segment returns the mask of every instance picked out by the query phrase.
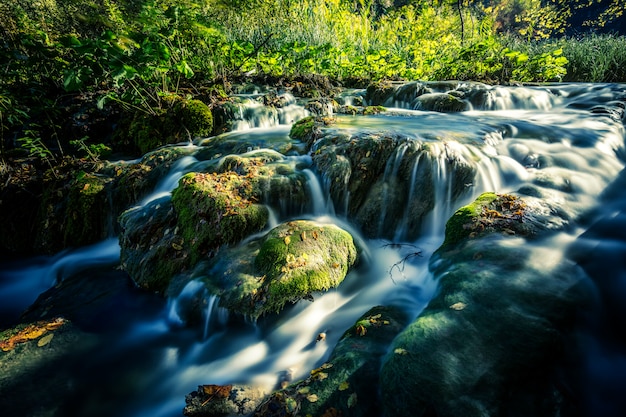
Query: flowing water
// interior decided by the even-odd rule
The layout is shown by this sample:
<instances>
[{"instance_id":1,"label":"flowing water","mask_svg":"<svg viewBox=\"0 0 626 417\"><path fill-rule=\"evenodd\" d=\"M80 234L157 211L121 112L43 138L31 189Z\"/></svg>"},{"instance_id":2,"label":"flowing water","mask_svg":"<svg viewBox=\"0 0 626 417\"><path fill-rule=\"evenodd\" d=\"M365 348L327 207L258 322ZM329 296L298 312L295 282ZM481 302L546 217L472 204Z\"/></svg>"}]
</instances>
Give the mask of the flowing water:
<instances>
[{"instance_id":1,"label":"flowing water","mask_svg":"<svg viewBox=\"0 0 626 417\"><path fill-rule=\"evenodd\" d=\"M270 208L274 224L300 217L338 225L350 231L363 249L363 260L338 288L316 297L313 303L303 300L277 317L248 322L230 316L199 282L190 281L176 297L162 300L133 289L124 294L125 305L109 310L111 325L89 330L100 335L99 348L79 358L82 366L72 375L74 388L65 408L83 416L181 416L185 395L201 384L250 383L272 388L287 371L300 378L324 361L344 331L361 315L375 305L395 305L416 317L436 292L437 284L427 267L430 256L443 241L445 222L455 210L487 190L502 193L533 189L562 209L569 225L546 243L515 242L537 246L536 262L552 263L574 253L594 251L596 257L586 258L585 269L595 282L610 273L613 281L597 284L598 304L581 327L580 337L588 348L580 365L581 380L587 378L593 382L584 388L590 417L599 408L606 417L619 410L626 384L626 347L610 335L617 330L625 331L626 310L618 303L626 298L626 263L620 260L626 251L625 224L620 222L626 203L617 190L600 199L604 190L617 180L624 165L624 139L623 110L626 99L625 85L559 85L540 87L491 87L467 84L455 88L469 93L466 112L442 113L421 110L412 97L391 97L385 114L369 116L337 115L331 130L346 135L390 133L402 137L385 162L381 183L381 203L376 224L366 227L353 218L354 197L347 188L357 175L348 173L340 180L343 192L331 194L333 183L308 156L288 155L306 179L310 205L295 208L288 200ZM0 266L0 327L7 327L44 291L66 278L91 270L113 270L119 262L119 246L115 237L95 245L64 252L48 258L27 259ZM308 114L291 96L284 97L282 109L269 108L246 96L234 117L232 137L250 137L261 145L286 136L290 124ZM139 205L168 196L184 173L202 169L207 163L189 155L175 163L169 175ZM414 217L414 205L425 188L420 175L429 167L433 208L417 221ZM472 167L474 176L453 193L458 175L451 160ZM200 302L203 307L202 319L188 324L187 306ZM594 220L616 224L613 236L605 237L612 226L595 233ZM363 91L352 91L345 101L364 95ZM183 145L200 151L203 143ZM316 343L317 334L326 333L326 340ZM423 144L427 144L428 153L415 152ZM608 266L597 260L607 257L612 263ZM403 197L393 194L404 189ZM135 302L143 308L128 306Z\"/></svg>"}]
</instances>

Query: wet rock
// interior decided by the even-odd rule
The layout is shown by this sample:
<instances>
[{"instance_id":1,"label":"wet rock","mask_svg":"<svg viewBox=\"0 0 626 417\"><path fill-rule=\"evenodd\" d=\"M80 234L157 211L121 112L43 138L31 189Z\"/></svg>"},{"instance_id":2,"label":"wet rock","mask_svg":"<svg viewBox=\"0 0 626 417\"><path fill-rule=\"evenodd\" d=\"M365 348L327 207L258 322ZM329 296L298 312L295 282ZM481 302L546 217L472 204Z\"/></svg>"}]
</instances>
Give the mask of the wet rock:
<instances>
[{"instance_id":1,"label":"wet rock","mask_svg":"<svg viewBox=\"0 0 626 417\"><path fill-rule=\"evenodd\" d=\"M385 81L380 81L380 82L371 84L367 87L366 91L365 100L368 105L386 105L387 101L391 98L396 90L396 87L392 83Z\"/></svg>"},{"instance_id":2,"label":"wet rock","mask_svg":"<svg viewBox=\"0 0 626 417\"><path fill-rule=\"evenodd\" d=\"M381 404L377 382L379 375L381 357L385 355L392 340L406 326L407 318L403 312L393 307L378 306L371 309L358 319L356 323L346 331L326 362L312 371L307 378L288 385L275 392L256 409L255 416L281 415L288 416L302 415L321 416L372 416L381 415Z\"/></svg>"},{"instance_id":3,"label":"wet rock","mask_svg":"<svg viewBox=\"0 0 626 417\"><path fill-rule=\"evenodd\" d=\"M465 185L473 181L475 169L461 154L444 142L433 143L416 141L397 134L366 132L355 134L348 132L324 130L312 149L314 167L320 174L338 213L343 213L352 218L365 234L370 237L394 238L401 227L403 237L414 238L421 232L426 217L436 205L436 183L447 182L452 202L468 191ZM449 173L448 178L437 178L439 171Z\"/></svg>"},{"instance_id":4,"label":"wet rock","mask_svg":"<svg viewBox=\"0 0 626 417\"><path fill-rule=\"evenodd\" d=\"M85 245L96 242L105 238L109 231L109 221L110 217L108 189L113 179L99 173L99 168L87 170L82 170L80 164L71 164L77 171L48 181L39 207L36 236L34 246L44 252L56 252L65 248ZM87 169L92 167L83 167Z\"/></svg>"},{"instance_id":5,"label":"wet rock","mask_svg":"<svg viewBox=\"0 0 626 417\"><path fill-rule=\"evenodd\" d=\"M309 299L317 292L324 291L338 286L357 259L357 249L350 234L336 226L321 224L310 221L293 221L279 225L263 237L241 246L222 250L214 260L205 264L199 264L192 275L203 281L210 292L219 296L221 306L229 310L255 319L263 315L279 313L286 305L294 303L304 298Z\"/></svg>"},{"instance_id":6,"label":"wet rock","mask_svg":"<svg viewBox=\"0 0 626 417\"><path fill-rule=\"evenodd\" d=\"M508 194L499 194L488 192L482 194L473 202L458 209L446 223L445 238L444 242L439 250L448 250L452 246L469 239L479 238L486 235L496 233L511 236L518 236L528 238L533 238L549 230L560 230L568 225L569 215L555 208L553 202L546 198L538 198L529 196L522 198Z\"/></svg>"},{"instance_id":7,"label":"wet rock","mask_svg":"<svg viewBox=\"0 0 626 417\"><path fill-rule=\"evenodd\" d=\"M121 230L119 238L121 250L120 258L121 266L131 277L138 286L151 291L164 292L167 288L173 276L184 271L189 266L189 254L187 250L182 250L184 241L178 230L173 207L169 199L165 197L153 201L142 207L138 207L128 210L121 215L119 219Z\"/></svg>"},{"instance_id":8,"label":"wet rock","mask_svg":"<svg viewBox=\"0 0 626 417\"><path fill-rule=\"evenodd\" d=\"M52 416L61 408L66 397L73 389L72 370L78 355L83 354L91 349L95 343L95 337L82 332L70 322L60 317L23 323L9 329L0 332L0 408L3 414L19 416Z\"/></svg>"},{"instance_id":9,"label":"wet rock","mask_svg":"<svg viewBox=\"0 0 626 417\"><path fill-rule=\"evenodd\" d=\"M267 394L263 388L244 385L202 385L197 388L199 389L189 394L185 397L186 406L183 410L183 415L191 417L219 417L249 415L261 402Z\"/></svg>"},{"instance_id":10,"label":"wet rock","mask_svg":"<svg viewBox=\"0 0 626 417\"><path fill-rule=\"evenodd\" d=\"M262 230L267 223L269 214L266 207L254 203L256 198L250 179L233 173L214 174L190 173L183 177L172 195L172 203L176 212L178 226L180 235L183 239L182 245L189 249L191 262L194 263L201 257L216 249L222 245L236 243L248 235Z\"/></svg>"},{"instance_id":11,"label":"wet rock","mask_svg":"<svg viewBox=\"0 0 626 417\"><path fill-rule=\"evenodd\" d=\"M444 112L457 112L464 111L469 109L468 104L462 100L449 93L429 93L418 96L414 103L414 108L421 110Z\"/></svg>"},{"instance_id":12,"label":"wet rock","mask_svg":"<svg viewBox=\"0 0 626 417\"><path fill-rule=\"evenodd\" d=\"M571 263L552 258L551 244L536 240L533 245L526 244L520 235L527 234L537 238L546 237L549 226L542 226L538 216L527 227L524 203L516 198L488 193L478 198L476 202L458 211L448 223L445 243L430 260L430 267L439 283L439 292L420 316L397 337L383 363L380 382L385 415L418 415L457 416L512 415L557 416L575 406L555 375L570 339L579 307L589 302L585 278L580 269ZM520 209L522 222L512 210Z\"/></svg>"},{"instance_id":13,"label":"wet rock","mask_svg":"<svg viewBox=\"0 0 626 417\"><path fill-rule=\"evenodd\" d=\"M207 167L214 172L208 173L189 173L180 180L179 185L173 192L171 200L167 198L152 201L145 206L128 210L120 216L120 238L122 266L141 287L162 293L166 290L173 276L189 272L198 261L212 258L222 246L236 244L248 236L264 229L269 219L269 209L261 203L272 205L281 216L299 212L310 203L306 188L306 177L296 169L296 161L286 161L281 154L267 150L250 153L246 156L230 155L211 162Z\"/></svg>"}]
</instances>

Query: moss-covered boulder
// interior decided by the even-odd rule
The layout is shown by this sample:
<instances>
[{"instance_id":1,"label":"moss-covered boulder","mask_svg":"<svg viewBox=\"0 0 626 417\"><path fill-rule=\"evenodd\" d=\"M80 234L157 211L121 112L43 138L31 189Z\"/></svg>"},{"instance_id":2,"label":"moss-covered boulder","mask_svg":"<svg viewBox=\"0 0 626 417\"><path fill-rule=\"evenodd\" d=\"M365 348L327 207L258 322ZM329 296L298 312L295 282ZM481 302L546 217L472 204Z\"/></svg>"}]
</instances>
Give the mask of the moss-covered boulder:
<instances>
[{"instance_id":1,"label":"moss-covered boulder","mask_svg":"<svg viewBox=\"0 0 626 417\"><path fill-rule=\"evenodd\" d=\"M164 293L175 275L188 273L201 260L211 259L223 246L236 244L245 238L264 229L269 219L269 211L266 205L271 205L281 216L299 212L310 203L306 188L306 177L295 168L296 161L287 161L281 154L271 151L258 151L245 156L231 155L212 161L207 166L213 173L193 172L182 177L171 197L153 201L145 206L128 210L119 217L121 229L120 238L122 266L141 287Z\"/></svg>"},{"instance_id":2,"label":"moss-covered boulder","mask_svg":"<svg viewBox=\"0 0 626 417\"><path fill-rule=\"evenodd\" d=\"M263 229L268 221L269 212L265 206L254 203L258 198L249 178L231 172L219 174L189 173L180 180L179 185L172 193L172 203L176 213L179 232L183 239L185 247L189 248L190 260L192 264L202 257L223 245L235 243L247 236Z\"/></svg>"},{"instance_id":3,"label":"moss-covered boulder","mask_svg":"<svg viewBox=\"0 0 626 417\"><path fill-rule=\"evenodd\" d=\"M51 253L70 247L82 246L102 240L111 232L110 227L111 212L109 203L110 199L107 191L113 179L100 174L97 170L91 171L82 171L79 164L76 172L66 174L47 181L38 212L37 231L34 245L36 249Z\"/></svg>"},{"instance_id":4,"label":"moss-covered boulder","mask_svg":"<svg viewBox=\"0 0 626 417\"><path fill-rule=\"evenodd\" d=\"M300 416L376 416L381 415L381 405L377 383L380 367L380 360L385 354L392 340L406 325L407 317L397 308L378 306L371 309L358 319L356 323L345 332L327 361L317 368L311 371L307 378L295 382L272 394L258 407L254 415L259 417L269 415Z\"/></svg>"},{"instance_id":5,"label":"moss-covered boulder","mask_svg":"<svg viewBox=\"0 0 626 417\"><path fill-rule=\"evenodd\" d=\"M173 191L171 200L167 197L127 211L121 215L119 220L121 227L120 240L122 265L138 285L144 288L163 293L174 276L183 272L195 264L200 258L210 258L221 246L236 243L248 235L262 230L266 225L269 213L266 207L252 202L257 199L250 179L231 172L221 174L189 173L181 179L177 188Z\"/></svg>"},{"instance_id":6,"label":"moss-covered boulder","mask_svg":"<svg viewBox=\"0 0 626 417\"><path fill-rule=\"evenodd\" d=\"M380 81L369 85L366 90L365 99L368 105L376 106L377 105L387 105L388 101L392 98L396 90L396 86L394 86L391 82L385 81Z\"/></svg>"},{"instance_id":7,"label":"moss-covered boulder","mask_svg":"<svg viewBox=\"0 0 626 417\"><path fill-rule=\"evenodd\" d=\"M569 215L555 207L553 202L532 196L519 197L511 194L497 194L490 191L482 194L473 202L458 209L446 223L445 239L440 251L469 239L473 239L493 233L532 238L549 229L562 229L567 223Z\"/></svg>"},{"instance_id":8,"label":"moss-covered boulder","mask_svg":"<svg viewBox=\"0 0 626 417\"><path fill-rule=\"evenodd\" d=\"M571 337L579 308L590 300L581 270L570 262L554 259L551 244L542 242L539 238L548 236L550 215L540 216L541 212L531 199L523 200L512 196L485 193L472 204L459 210L448 223L445 243L431 258L430 267L439 283L439 291L419 317L396 338L383 364L380 383L383 397L384 415L484 416L489 415L539 416L554 417L574 406L557 377L559 365ZM524 235L534 237L532 244L525 241Z\"/></svg>"},{"instance_id":9,"label":"moss-covered boulder","mask_svg":"<svg viewBox=\"0 0 626 417\"><path fill-rule=\"evenodd\" d=\"M144 154L163 145L189 141L195 138L207 136L213 132L213 116L209 107L200 100L193 99L189 100L178 97L172 97L167 100L168 107L151 109L151 111L138 111L123 118L114 134L114 140L117 147L133 152Z\"/></svg>"},{"instance_id":10,"label":"moss-covered boulder","mask_svg":"<svg viewBox=\"0 0 626 417\"><path fill-rule=\"evenodd\" d=\"M200 264L192 275L204 281L209 291L220 297L220 305L232 311L255 319L266 314L278 313L287 305L305 298L311 298L314 293L337 287L343 280L357 258L357 249L350 234L337 226L303 221L294 221L279 225L262 238L241 246L224 250L208 264Z\"/></svg>"}]
</instances>

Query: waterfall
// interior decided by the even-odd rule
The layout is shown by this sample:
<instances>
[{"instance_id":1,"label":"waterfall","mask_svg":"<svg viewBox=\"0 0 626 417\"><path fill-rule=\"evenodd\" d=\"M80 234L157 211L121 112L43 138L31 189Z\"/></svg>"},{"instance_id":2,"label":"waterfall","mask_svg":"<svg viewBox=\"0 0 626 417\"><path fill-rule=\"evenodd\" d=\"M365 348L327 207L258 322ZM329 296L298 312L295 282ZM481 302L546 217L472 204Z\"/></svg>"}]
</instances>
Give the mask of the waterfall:
<instances>
[{"instance_id":1,"label":"waterfall","mask_svg":"<svg viewBox=\"0 0 626 417\"><path fill-rule=\"evenodd\" d=\"M243 131L255 128L267 128L282 125L290 125L299 120L309 115L309 112L303 107L298 104L294 96L288 93L277 95L277 100L278 107L264 105L263 102L252 98L246 98L241 102L236 104L238 111L233 122L233 130L238 131Z\"/></svg>"},{"instance_id":2,"label":"waterfall","mask_svg":"<svg viewBox=\"0 0 626 417\"><path fill-rule=\"evenodd\" d=\"M551 237L540 242L518 236L501 237L502 246L527 249L530 256L510 268L551 267L567 258L573 240L580 240L574 258L598 284L584 284L602 291L592 309L599 321L591 323L581 337L591 348L582 355L588 366L609 350L614 356L602 359L602 375L595 369L584 370L594 380L623 382L623 345L603 345L605 336L590 327L599 323L611 336L620 332L607 326L624 321L618 298L604 278L624 276L621 205L608 204L623 201L623 181L610 188L624 167L626 131L619 113L626 92L623 85L563 85L512 87L492 87L477 83L416 83L393 84L393 94L383 99L393 107L378 115L338 116L336 124L322 127L314 149L288 139L289 124L308 114L299 100L286 93L268 107L256 96L242 96L233 123L238 130L182 147L185 153L134 210L148 210L144 205L172 191L186 172L216 173L228 155L244 159L264 155L247 177L255 186L254 202L269 207L269 223L246 238L200 256L199 265L222 259L226 249L247 249L246 243L255 243L281 222L314 217L316 222L334 224L350 232L359 249L360 265L349 272L340 286L289 306L277 315L269 315L253 322L219 307L221 289L209 288L189 264L175 271L166 295L155 309L144 309L137 295L162 300L135 287L129 294L99 294L111 310L135 308L118 328L95 334L95 349L80 357L81 369L67 369L67 381L74 389L64 400L77 414L127 417L180 415L187 394L203 384L257 384L273 390L282 374L289 371L296 380L311 377L311 371L327 360L342 335L372 306L398 307L407 317L416 318L437 293L438 284L428 266L441 267L432 256L443 240L446 222L459 208L487 191L513 195L562 217L562 224L549 224ZM89 286L92 268L112 269L120 263L120 247L116 237L91 246L64 251L54 256L28 259L19 264L5 264L0 269L0 324L12 325L40 294L70 277ZM424 94L448 94L466 103L469 110L451 113L412 110L416 98ZM353 90L343 98L345 104L362 103L366 90ZM55 304L54 292L49 292L40 302ZM606 403L622 400L609 396ZM29 378L14 383L29 384Z\"/></svg>"}]
</instances>

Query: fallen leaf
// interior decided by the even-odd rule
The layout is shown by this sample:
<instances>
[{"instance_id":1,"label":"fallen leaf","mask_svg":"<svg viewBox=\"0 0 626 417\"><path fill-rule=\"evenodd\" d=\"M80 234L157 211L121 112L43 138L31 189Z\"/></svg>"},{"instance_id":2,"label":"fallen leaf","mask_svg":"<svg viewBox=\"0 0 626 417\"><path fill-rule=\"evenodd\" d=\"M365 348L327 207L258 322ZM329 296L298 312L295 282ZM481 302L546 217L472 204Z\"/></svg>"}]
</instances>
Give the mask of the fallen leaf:
<instances>
[{"instance_id":1,"label":"fallen leaf","mask_svg":"<svg viewBox=\"0 0 626 417\"><path fill-rule=\"evenodd\" d=\"M401 348L396 348L394 351L395 354L402 355L407 355L408 353L409 352L405 349Z\"/></svg>"},{"instance_id":2,"label":"fallen leaf","mask_svg":"<svg viewBox=\"0 0 626 417\"><path fill-rule=\"evenodd\" d=\"M338 390L340 391L344 391L348 389L350 385L348 381L344 381L339 385Z\"/></svg>"},{"instance_id":3,"label":"fallen leaf","mask_svg":"<svg viewBox=\"0 0 626 417\"><path fill-rule=\"evenodd\" d=\"M50 342L54 336L54 334L53 333L49 333L38 340L37 345L38 347L42 347L50 343Z\"/></svg>"},{"instance_id":4,"label":"fallen leaf","mask_svg":"<svg viewBox=\"0 0 626 417\"><path fill-rule=\"evenodd\" d=\"M315 394L311 394L307 396L307 400L310 402L314 402L318 401L318 396Z\"/></svg>"},{"instance_id":5,"label":"fallen leaf","mask_svg":"<svg viewBox=\"0 0 626 417\"><path fill-rule=\"evenodd\" d=\"M308 394L310 390L310 387L308 386L307 386L300 388L298 391L299 394Z\"/></svg>"},{"instance_id":6,"label":"fallen leaf","mask_svg":"<svg viewBox=\"0 0 626 417\"><path fill-rule=\"evenodd\" d=\"M357 401L357 395L356 393L352 393L349 398L348 397L347 404L348 408L352 408L356 405Z\"/></svg>"},{"instance_id":7,"label":"fallen leaf","mask_svg":"<svg viewBox=\"0 0 626 417\"><path fill-rule=\"evenodd\" d=\"M358 336L364 336L367 332L367 330L364 326L359 324L358 326L357 324L355 331Z\"/></svg>"},{"instance_id":8,"label":"fallen leaf","mask_svg":"<svg viewBox=\"0 0 626 417\"><path fill-rule=\"evenodd\" d=\"M284 241L285 245L289 245L291 240L290 237L291 236L286 236L284 239Z\"/></svg>"},{"instance_id":9,"label":"fallen leaf","mask_svg":"<svg viewBox=\"0 0 626 417\"><path fill-rule=\"evenodd\" d=\"M221 398L226 398L229 396L232 389L232 385L215 385L212 384L208 385L201 385L202 392L210 397L206 402L207 402L214 398L223 399Z\"/></svg>"},{"instance_id":10,"label":"fallen leaf","mask_svg":"<svg viewBox=\"0 0 626 417\"><path fill-rule=\"evenodd\" d=\"M307 237L306 235L306 231L302 231L300 235L302 241L305 241Z\"/></svg>"},{"instance_id":11,"label":"fallen leaf","mask_svg":"<svg viewBox=\"0 0 626 417\"><path fill-rule=\"evenodd\" d=\"M448 308L454 309L452 310L460 311L466 308L467 306L468 305L462 302L458 302L453 304Z\"/></svg>"}]
</instances>

